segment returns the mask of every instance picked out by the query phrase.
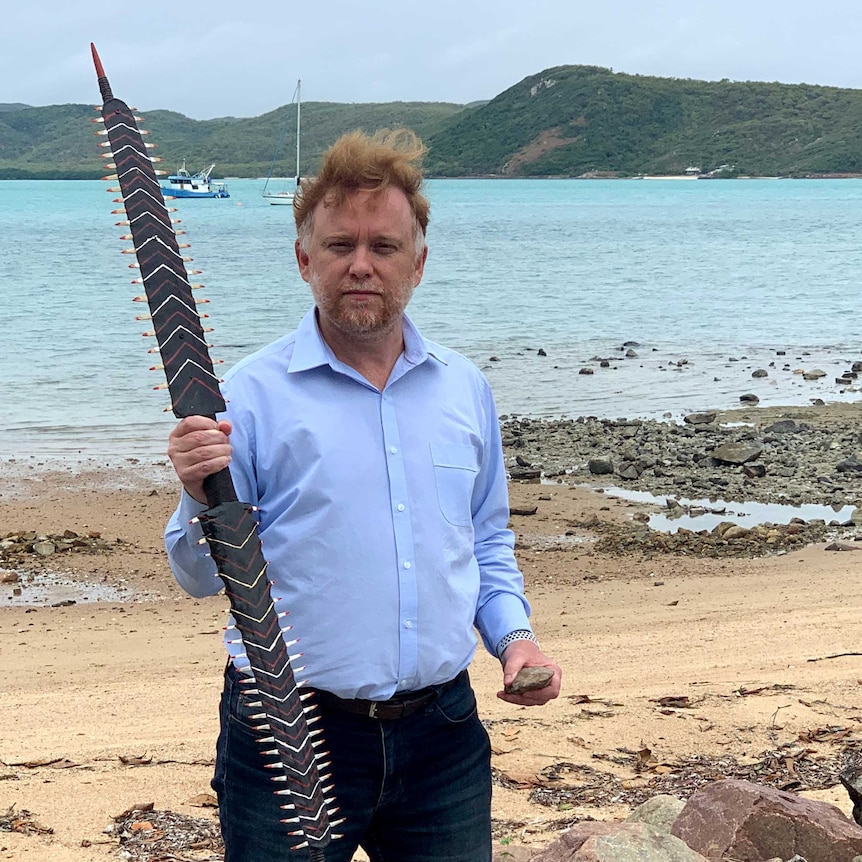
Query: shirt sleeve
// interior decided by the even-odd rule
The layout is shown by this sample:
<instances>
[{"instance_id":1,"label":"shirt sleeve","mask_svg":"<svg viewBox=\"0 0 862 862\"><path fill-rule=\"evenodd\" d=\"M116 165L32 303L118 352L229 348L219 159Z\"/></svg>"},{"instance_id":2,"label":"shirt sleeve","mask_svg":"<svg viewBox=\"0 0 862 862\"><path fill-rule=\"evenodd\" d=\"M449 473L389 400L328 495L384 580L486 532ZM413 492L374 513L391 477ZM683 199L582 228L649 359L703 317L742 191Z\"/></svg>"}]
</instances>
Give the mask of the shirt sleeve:
<instances>
[{"instance_id":1,"label":"shirt sleeve","mask_svg":"<svg viewBox=\"0 0 862 862\"><path fill-rule=\"evenodd\" d=\"M516 630L532 630L529 621L530 607L524 593L523 577L514 554L514 535L508 527L509 513L509 500L498 415L489 383L483 379L483 403L485 419L484 456L474 488L472 505L475 542L474 551L480 570L480 591L475 623L487 650L495 657L497 645L505 635Z\"/></svg>"},{"instance_id":2,"label":"shirt sleeve","mask_svg":"<svg viewBox=\"0 0 862 862\"><path fill-rule=\"evenodd\" d=\"M194 597L203 597L217 594L222 588L222 583L217 574L215 564L209 555L207 543L199 544L204 535L199 525L190 522L205 510L206 506L198 502L183 490L179 504L168 523L165 532L165 544L171 569L177 582L182 589Z\"/></svg>"},{"instance_id":3,"label":"shirt sleeve","mask_svg":"<svg viewBox=\"0 0 862 862\"><path fill-rule=\"evenodd\" d=\"M223 583L217 573L216 565L209 554L209 548L206 542L201 542L203 535L200 525L191 522L209 507L200 503L183 490L178 507L170 518L165 531L165 544L170 567L179 586L193 597L203 597L215 595L223 589ZM230 411L223 417L231 421L233 428L230 439L233 451L230 473L240 500L255 503L251 496L250 471L243 465L248 464L249 436L245 423ZM223 391L227 399L226 388L223 384Z\"/></svg>"}]
</instances>

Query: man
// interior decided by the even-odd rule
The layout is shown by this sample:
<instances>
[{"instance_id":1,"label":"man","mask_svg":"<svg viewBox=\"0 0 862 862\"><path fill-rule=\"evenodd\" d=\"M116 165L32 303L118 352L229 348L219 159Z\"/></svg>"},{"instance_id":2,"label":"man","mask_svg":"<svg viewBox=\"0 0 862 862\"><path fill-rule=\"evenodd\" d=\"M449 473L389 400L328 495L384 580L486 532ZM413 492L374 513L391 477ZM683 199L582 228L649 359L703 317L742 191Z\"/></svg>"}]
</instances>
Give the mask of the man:
<instances>
[{"instance_id":1,"label":"man","mask_svg":"<svg viewBox=\"0 0 862 862\"><path fill-rule=\"evenodd\" d=\"M194 596L213 595L222 587L190 521L204 508L203 479L229 465L240 498L259 507L260 532L274 594L284 600L318 705L343 825L325 853L328 862L348 862L360 844L375 862L486 862L491 859L490 749L466 672L475 648L474 624L487 648L501 659L505 687L524 666L547 666L554 672L550 686L535 692L498 695L513 704L540 705L559 695L560 669L542 653L530 629L522 578L515 561L498 419L488 381L465 357L423 339L404 311L424 272L429 205L421 192L421 142L404 130L398 133L344 136L326 153L317 179L305 182L295 201L298 270L313 292L314 306L293 332L242 361L225 377L226 417L216 421L197 416L183 419L171 434L168 452L185 492L165 535L172 567L179 584ZM250 708L236 683L247 664L238 645L230 643L215 776L227 862L302 860L304 851L293 851L253 729Z\"/></svg>"}]
</instances>

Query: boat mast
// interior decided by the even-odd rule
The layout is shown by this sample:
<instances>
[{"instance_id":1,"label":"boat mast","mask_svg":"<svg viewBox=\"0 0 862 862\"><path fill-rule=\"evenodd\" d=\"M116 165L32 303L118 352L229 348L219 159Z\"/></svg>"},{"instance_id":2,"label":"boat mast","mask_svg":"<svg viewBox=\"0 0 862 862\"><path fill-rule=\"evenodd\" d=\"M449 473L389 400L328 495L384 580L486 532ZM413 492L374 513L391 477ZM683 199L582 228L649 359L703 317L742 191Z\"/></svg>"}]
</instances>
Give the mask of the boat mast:
<instances>
[{"instance_id":1,"label":"boat mast","mask_svg":"<svg viewBox=\"0 0 862 862\"><path fill-rule=\"evenodd\" d=\"M300 118L301 96L301 80L298 80L296 93L297 101L297 117L296 140L296 182L298 188L300 181Z\"/></svg>"},{"instance_id":2,"label":"boat mast","mask_svg":"<svg viewBox=\"0 0 862 862\"><path fill-rule=\"evenodd\" d=\"M291 203L295 191L268 192L268 186L273 174L284 141L289 131L289 122L285 122L282 133L278 141L263 190L263 197L269 199L271 203ZM296 121L296 172L295 177L296 186L298 190L300 183L300 118L301 98L300 94L301 82L299 79L291 101L291 105L295 99L297 108Z\"/></svg>"}]
</instances>

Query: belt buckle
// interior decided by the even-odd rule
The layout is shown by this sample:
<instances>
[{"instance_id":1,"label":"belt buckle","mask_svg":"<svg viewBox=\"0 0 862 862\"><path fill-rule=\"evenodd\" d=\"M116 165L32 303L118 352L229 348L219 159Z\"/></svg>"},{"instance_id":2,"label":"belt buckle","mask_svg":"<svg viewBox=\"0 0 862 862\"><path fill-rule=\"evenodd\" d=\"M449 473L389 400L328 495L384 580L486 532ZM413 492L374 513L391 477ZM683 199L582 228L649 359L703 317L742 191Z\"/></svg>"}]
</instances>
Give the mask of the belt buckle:
<instances>
[{"instance_id":1,"label":"belt buckle","mask_svg":"<svg viewBox=\"0 0 862 862\"><path fill-rule=\"evenodd\" d=\"M372 718L376 718L377 716L378 703L376 701L372 701L369 707L368 716Z\"/></svg>"}]
</instances>

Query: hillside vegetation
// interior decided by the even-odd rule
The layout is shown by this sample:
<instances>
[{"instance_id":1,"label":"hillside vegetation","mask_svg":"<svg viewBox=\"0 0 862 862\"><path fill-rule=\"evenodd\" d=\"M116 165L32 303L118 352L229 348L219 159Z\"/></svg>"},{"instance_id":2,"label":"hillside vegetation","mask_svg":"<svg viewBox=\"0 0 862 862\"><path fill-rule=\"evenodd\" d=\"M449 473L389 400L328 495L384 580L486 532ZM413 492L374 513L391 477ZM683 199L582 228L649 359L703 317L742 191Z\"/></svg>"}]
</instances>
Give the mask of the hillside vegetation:
<instances>
[{"instance_id":1,"label":"hillside vegetation","mask_svg":"<svg viewBox=\"0 0 862 862\"><path fill-rule=\"evenodd\" d=\"M197 121L175 112L160 110L147 111L139 125L150 133L146 140L157 145L153 153L164 160L158 168L173 171L184 161L192 172L215 162L214 176L260 177L268 174L280 139L279 158L274 171L275 176L292 176L295 170L295 105L287 105L254 118L225 118ZM0 111L0 179L32 178L37 179L97 179L106 173L98 142L106 139L93 137L102 125L91 122L101 115L90 105L61 105ZM371 132L381 127L412 127L424 140L431 137L448 119L464 110L462 105L438 103L343 104L312 102L302 105L301 173L307 175L315 169L325 148L346 131L360 129Z\"/></svg>"},{"instance_id":2,"label":"hillside vegetation","mask_svg":"<svg viewBox=\"0 0 862 862\"><path fill-rule=\"evenodd\" d=\"M796 176L862 173L862 90L755 82L711 82L630 75L592 66L561 66L530 76L488 102L466 106L448 103L343 104L312 102L303 105L301 173L314 174L323 150L346 130L404 126L414 129L430 146L426 166L431 176L616 176L680 174L692 166L719 176ZM287 105L258 117L195 121L173 111L149 111L143 124L170 170L185 160L192 171L215 161L218 176L266 176L279 139L284 135L276 175L293 174L295 105ZM94 178L103 175L89 120L96 115L90 106L66 105L36 108L7 104L0 111L0 178Z\"/></svg>"},{"instance_id":3,"label":"hillside vegetation","mask_svg":"<svg viewBox=\"0 0 862 862\"><path fill-rule=\"evenodd\" d=\"M486 105L458 117L431 138L433 171L442 175L491 174L514 176L579 176L586 173L643 174L682 174L691 166L709 172L726 165L725 174L796 175L862 171L862 91L818 86L749 82L708 82L617 74L599 67L565 66L545 70L508 89Z\"/></svg>"}]
</instances>

